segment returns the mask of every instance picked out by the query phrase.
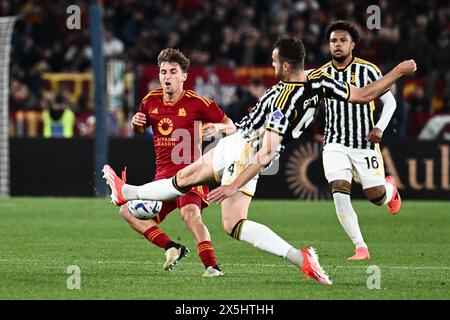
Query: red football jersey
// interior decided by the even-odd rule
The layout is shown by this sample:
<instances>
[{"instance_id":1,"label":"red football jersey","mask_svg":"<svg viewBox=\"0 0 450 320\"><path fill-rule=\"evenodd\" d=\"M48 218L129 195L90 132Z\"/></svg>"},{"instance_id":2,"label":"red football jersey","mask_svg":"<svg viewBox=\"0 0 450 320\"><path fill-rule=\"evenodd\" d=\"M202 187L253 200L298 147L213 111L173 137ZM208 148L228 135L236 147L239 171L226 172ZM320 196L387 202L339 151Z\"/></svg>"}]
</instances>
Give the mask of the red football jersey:
<instances>
[{"instance_id":1,"label":"red football jersey","mask_svg":"<svg viewBox=\"0 0 450 320\"><path fill-rule=\"evenodd\" d=\"M198 159L201 155L202 133L202 123L219 123L223 121L225 114L217 105L213 100L197 95L195 91L189 90L184 90L180 98L174 103L165 103L163 99L163 88L152 91L146 95L142 101L139 111L146 115L148 124L152 125L153 135L153 139L156 156L156 173L155 180L172 177L178 171Z\"/></svg>"}]
</instances>

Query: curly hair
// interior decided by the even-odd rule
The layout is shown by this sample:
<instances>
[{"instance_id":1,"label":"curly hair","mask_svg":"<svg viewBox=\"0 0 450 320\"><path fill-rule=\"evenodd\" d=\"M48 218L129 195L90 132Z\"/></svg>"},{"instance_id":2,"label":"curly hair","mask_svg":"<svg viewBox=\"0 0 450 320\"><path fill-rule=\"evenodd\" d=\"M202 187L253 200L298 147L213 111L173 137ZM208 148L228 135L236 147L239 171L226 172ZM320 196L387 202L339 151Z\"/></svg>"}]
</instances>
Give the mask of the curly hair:
<instances>
[{"instance_id":1,"label":"curly hair","mask_svg":"<svg viewBox=\"0 0 450 320\"><path fill-rule=\"evenodd\" d=\"M339 20L330 24L327 28L325 32L325 38L327 42L328 40L329 42L331 33L336 30L343 30L347 31L350 35L352 39L353 42L357 43L359 39L359 35L357 30L353 25L346 21L340 20Z\"/></svg>"}]
</instances>

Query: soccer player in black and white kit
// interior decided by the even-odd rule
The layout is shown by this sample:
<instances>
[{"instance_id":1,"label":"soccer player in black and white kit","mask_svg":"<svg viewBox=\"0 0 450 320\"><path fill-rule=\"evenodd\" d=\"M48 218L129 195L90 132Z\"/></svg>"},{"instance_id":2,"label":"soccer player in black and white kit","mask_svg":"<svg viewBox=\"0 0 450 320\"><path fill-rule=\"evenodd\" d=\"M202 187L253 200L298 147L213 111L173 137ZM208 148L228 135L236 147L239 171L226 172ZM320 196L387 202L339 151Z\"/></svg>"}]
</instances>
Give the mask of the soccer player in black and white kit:
<instances>
[{"instance_id":1,"label":"soccer player in black and white kit","mask_svg":"<svg viewBox=\"0 0 450 320\"><path fill-rule=\"evenodd\" d=\"M167 200L178 197L186 192L191 186L204 184L216 180L221 182L222 186L209 193L208 200L221 203L223 227L226 233L238 240L249 243L259 249L284 258L301 269L307 277L311 277L323 284L331 285L332 283L319 264L315 249L311 247L301 250L296 249L265 225L247 219L249 207L259 174L270 165L272 161L290 141L299 137L312 120L321 100L328 97L360 103L369 102L387 89L401 76L412 73L416 70L415 62L411 60L402 62L383 78L364 88L359 88L335 80L320 70L307 77L304 71L305 49L301 41L290 38L280 38L275 43L272 58L276 78L281 81L269 89L253 108L251 113L236 125L238 129L234 134L221 139L215 148L203 155L200 159L179 171L172 179L163 179L140 186L127 185L118 177L109 165L105 165L103 170L105 178L112 191L111 197L114 204L119 206L128 200L138 199Z\"/></svg>"},{"instance_id":2,"label":"soccer player in black and white kit","mask_svg":"<svg viewBox=\"0 0 450 320\"><path fill-rule=\"evenodd\" d=\"M375 105L373 100L364 104L359 104L333 99L326 99L323 159L324 171L332 192L338 218L345 231L355 245L355 254L348 260L370 260L370 254L359 227L357 216L352 206L350 197L352 178L361 183L365 196L374 204L380 206L386 205L393 215L400 211L401 201L394 178L390 176L385 178L383 160L379 145L383 132L387 126L396 108L396 102L392 93L388 90L379 97L384 106L380 119L374 124L373 113ZM378 67L372 63L353 56L352 52L358 40L358 32L350 23L343 21L337 21L329 25L325 33L326 39L329 43L332 60L318 69L330 74L333 79L350 83L357 87L363 87L381 78L382 74Z\"/></svg>"}]
</instances>

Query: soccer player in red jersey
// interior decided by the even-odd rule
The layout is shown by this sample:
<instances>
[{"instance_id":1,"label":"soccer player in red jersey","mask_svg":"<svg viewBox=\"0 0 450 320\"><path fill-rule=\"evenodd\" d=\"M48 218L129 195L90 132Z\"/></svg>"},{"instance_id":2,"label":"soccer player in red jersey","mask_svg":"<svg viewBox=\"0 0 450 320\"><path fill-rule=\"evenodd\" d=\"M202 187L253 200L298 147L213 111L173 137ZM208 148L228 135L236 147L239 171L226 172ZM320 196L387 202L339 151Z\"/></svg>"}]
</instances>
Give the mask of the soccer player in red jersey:
<instances>
[{"instance_id":1,"label":"soccer player in red jersey","mask_svg":"<svg viewBox=\"0 0 450 320\"><path fill-rule=\"evenodd\" d=\"M187 78L187 72L190 62L179 50L169 48L161 51L157 59L160 70L159 78L162 88L154 90L148 93L141 102L140 109L132 118L131 123L135 132L143 134L150 125L153 131L153 139L156 156L156 174L154 180L158 180L172 177L181 169L201 157L201 135L208 137L214 136L218 133L226 134L233 133L236 129L233 123L217 105L214 101L198 95L193 90L184 90L183 86ZM165 250L166 261L163 268L170 271L189 252L186 247L175 242L157 226L176 208L180 209L181 215L186 225L195 237L197 244L198 254L204 265L206 270L203 276L210 277L224 275L217 264L213 246L209 232L201 217L202 210L208 206L206 199L208 192L208 186L197 186L192 188L185 194L172 201L164 201L161 210L155 218L148 220L140 220L133 217L125 204L120 209L120 214L130 226L151 242Z\"/></svg>"}]
</instances>

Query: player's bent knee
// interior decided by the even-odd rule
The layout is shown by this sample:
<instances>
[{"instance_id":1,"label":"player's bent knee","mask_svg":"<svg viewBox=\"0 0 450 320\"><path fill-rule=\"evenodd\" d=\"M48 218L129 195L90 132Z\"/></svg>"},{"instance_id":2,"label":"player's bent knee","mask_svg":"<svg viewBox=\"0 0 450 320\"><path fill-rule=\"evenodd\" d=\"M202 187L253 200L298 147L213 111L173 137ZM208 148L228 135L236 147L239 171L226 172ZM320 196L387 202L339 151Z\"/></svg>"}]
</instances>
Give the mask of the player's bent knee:
<instances>
[{"instance_id":1,"label":"player's bent knee","mask_svg":"<svg viewBox=\"0 0 450 320\"><path fill-rule=\"evenodd\" d=\"M183 220L187 226L200 224L203 223L201 217L201 211L199 207L197 205L193 204L189 204L180 209L181 216Z\"/></svg>"},{"instance_id":2,"label":"player's bent knee","mask_svg":"<svg viewBox=\"0 0 450 320\"><path fill-rule=\"evenodd\" d=\"M186 225L193 225L197 224L202 223L201 215L200 214L197 210L193 209L189 209L182 212L182 218Z\"/></svg>"},{"instance_id":3,"label":"player's bent knee","mask_svg":"<svg viewBox=\"0 0 450 320\"><path fill-rule=\"evenodd\" d=\"M225 232L229 235L231 235L231 233L233 229L234 225L229 223L230 222L223 221L223 228Z\"/></svg>"},{"instance_id":4,"label":"player's bent knee","mask_svg":"<svg viewBox=\"0 0 450 320\"><path fill-rule=\"evenodd\" d=\"M351 194L351 187L342 185L332 185L331 188L331 192L333 195L338 193L343 194L350 196Z\"/></svg>"},{"instance_id":5,"label":"player's bent knee","mask_svg":"<svg viewBox=\"0 0 450 320\"><path fill-rule=\"evenodd\" d=\"M369 199L372 203L378 206L383 206L385 204L386 200L386 192L384 192L381 196L371 199Z\"/></svg>"},{"instance_id":6,"label":"player's bent knee","mask_svg":"<svg viewBox=\"0 0 450 320\"><path fill-rule=\"evenodd\" d=\"M228 219L223 216L222 215L222 225L225 232L230 236L233 229L233 228L236 224L236 221L232 220L228 218ZM223 213L221 214L223 215Z\"/></svg>"},{"instance_id":7,"label":"player's bent knee","mask_svg":"<svg viewBox=\"0 0 450 320\"><path fill-rule=\"evenodd\" d=\"M226 212L222 212L222 225L224 230L228 235L232 235L233 230L237 224L238 222L239 224L240 219L233 218L233 216L229 216Z\"/></svg>"},{"instance_id":8,"label":"player's bent knee","mask_svg":"<svg viewBox=\"0 0 450 320\"><path fill-rule=\"evenodd\" d=\"M224 220L223 222L223 226L226 233L232 237L238 240L240 240L240 235L243 223L248 219L242 219L235 223L229 220Z\"/></svg>"},{"instance_id":9,"label":"player's bent knee","mask_svg":"<svg viewBox=\"0 0 450 320\"><path fill-rule=\"evenodd\" d=\"M382 206L385 204L386 200L386 192L384 188L385 187L373 187L375 188L365 189L364 192L367 198L374 204L378 206Z\"/></svg>"}]
</instances>

